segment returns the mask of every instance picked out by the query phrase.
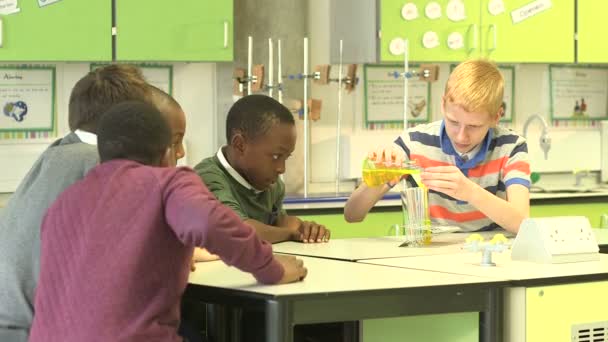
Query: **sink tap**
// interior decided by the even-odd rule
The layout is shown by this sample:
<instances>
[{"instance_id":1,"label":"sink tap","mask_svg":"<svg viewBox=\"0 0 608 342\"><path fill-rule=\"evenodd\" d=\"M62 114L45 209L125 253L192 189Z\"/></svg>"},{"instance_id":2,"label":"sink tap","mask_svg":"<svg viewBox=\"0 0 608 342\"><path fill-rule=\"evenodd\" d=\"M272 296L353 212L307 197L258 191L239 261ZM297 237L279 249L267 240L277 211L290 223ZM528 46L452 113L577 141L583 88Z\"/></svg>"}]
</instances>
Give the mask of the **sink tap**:
<instances>
[{"instance_id":1,"label":"sink tap","mask_svg":"<svg viewBox=\"0 0 608 342\"><path fill-rule=\"evenodd\" d=\"M588 170L580 170L576 169L572 171L575 177L575 186L578 187L582 186L582 179L586 177L591 177L595 175Z\"/></svg>"},{"instance_id":2,"label":"sink tap","mask_svg":"<svg viewBox=\"0 0 608 342\"><path fill-rule=\"evenodd\" d=\"M551 146L551 139L549 135L549 127L545 119L541 115L535 114L528 118L524 124L523 131L523 137L527 139L527 132L529 124L536 119L541 121L543 128L539 141L540 146L544 153L545 159L548 159L548 152Z\"/></svg>"}]
</instances>

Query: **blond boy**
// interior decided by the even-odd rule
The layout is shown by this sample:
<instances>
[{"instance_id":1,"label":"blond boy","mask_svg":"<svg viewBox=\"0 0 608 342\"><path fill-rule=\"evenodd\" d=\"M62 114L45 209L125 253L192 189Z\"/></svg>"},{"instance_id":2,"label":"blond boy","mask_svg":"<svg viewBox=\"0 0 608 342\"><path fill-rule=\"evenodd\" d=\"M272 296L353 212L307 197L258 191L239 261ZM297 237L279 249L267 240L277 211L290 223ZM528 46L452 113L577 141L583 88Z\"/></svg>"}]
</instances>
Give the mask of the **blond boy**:
<instances>
[{"instance_id":1,"label":"blond boy","mask_svg":"<svg viewBox=\"0 0 608 342\"><path fill-rule=\"evenodd\" d=\"M392 146L378 149L369 156L377 162L392 165L399 165L405 160L415 160L424 170L421 176L422 182L429 190L429 203L431 219L437 224L456 225L467 231L483 231L501 227L512 232L518 232L521 221L529 215L529 200L530 170L525 139L510 130L496 126L502 114L504 79L494 63L484 60L469 60L458 65L451 74L447 82L441 105L443 120L413 127L397 138ZM347 221L352 222L361 221L377 201L395 184L396 180L379 187L369 187L363 184L353 192L346 204L344 214Z\"/></svg>"}]
</instances>

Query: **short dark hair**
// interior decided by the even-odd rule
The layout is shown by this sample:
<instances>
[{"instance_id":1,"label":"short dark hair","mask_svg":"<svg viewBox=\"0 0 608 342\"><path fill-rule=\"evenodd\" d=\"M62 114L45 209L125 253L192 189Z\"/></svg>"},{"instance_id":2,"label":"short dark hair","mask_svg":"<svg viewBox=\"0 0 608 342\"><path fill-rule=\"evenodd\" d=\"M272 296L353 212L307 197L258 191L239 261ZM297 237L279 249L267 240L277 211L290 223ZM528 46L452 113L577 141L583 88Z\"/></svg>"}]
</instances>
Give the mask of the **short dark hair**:
<instances>
[{"instance_id":1,"label":"short dark hair","mask_svg":"<svg viewBox=\"0 0 608 342\"><path fill-rule=\"evenodd\" d=\"M265 134L274 124L278 123L295 124L292 113L283 105L269 96L256 94L243 97L234 103L228 112L226 126L226 135L227 143L230 144L232 138L236 133L240 133L250 139L254 139Z\"/></svg>"},{"instance_id":2,"label":"short dark hair","mask_svg":"<svg viewBox=\"0 0 608 342\"><path fill-rule=\"evenodd\" d=\"M70 130L83 129L96 133L98 123L101 116L113 105L120 102L132 100L145 101L149 93L149 89L140 69L136 66L123 64L110 64L95 69L91 71L77 82L72 90L69 101L69 124Z\"/></svg>"},{"instance_id":3,"label":"short dark hair","mask_svg":"<svg viewBox=\"0 0 608 342\"><path fill-rule=\"evenodd\" d=\"M98 128L98 150L101 162L117 159L129 159L148 165L156 165L171 143L171 131L166 120L155 106L144 102L136 101L126 101L113 106L101 117Z\"/></svg>"},{"instance_id":4,"label":"short dark hair","mask_svg":"<svg viewBox=\"0 0 608 342\"><path fill-rule=\"evenodd\" d=\"M154 104L162 114L167 115L173 110L180 110L182 109L180 105L173 97L163 90L153 85L148 85L150 92L150 102Z\"/></svg>"}]
</instances>

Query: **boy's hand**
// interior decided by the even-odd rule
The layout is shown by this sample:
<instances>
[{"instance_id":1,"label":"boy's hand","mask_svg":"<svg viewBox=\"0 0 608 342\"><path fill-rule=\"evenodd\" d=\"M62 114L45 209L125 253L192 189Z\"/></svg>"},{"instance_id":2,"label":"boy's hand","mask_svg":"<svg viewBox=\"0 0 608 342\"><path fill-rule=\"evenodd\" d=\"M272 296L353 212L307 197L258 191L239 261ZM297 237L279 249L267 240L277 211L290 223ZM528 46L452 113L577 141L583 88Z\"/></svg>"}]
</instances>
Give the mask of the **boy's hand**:
<instances>
[{"instance_id":1,"label":"boy's hand","mask_svg":"<svg viewBox=\"0 0 608 342\"><path fill-rule=\"evenodd\" d=\"M275 254L274 257L283 267L284 271L283 277L281 279L278 284L284 284L303 280L307 274L307 269L303 265L303 261L293 256L285 255L281 255Z\"/></svg>"},{"instance_id":2,"label":"boy's hand","mask_svg":"<svg viewBox=\"0 0 608 342\"><path fill-rule=\"evenodd\" d=\"M330 237L330 230L323 225L318 224L313 221L301 221L301 223L297 230L294 233L294 240L299 241L306 243L316 243L325 242L329 241Z\"/></svg>"},{"instance_id":3,"label":"boy's hand","mask_svg":"<svg viewBox=\"0 0 608 342\"><path fill-rule=\"evenodd\" d=\"M405 152L399 147L393 144L389 146L383 147L373 150L368 153L368 158L372 161L377 164L383 164L387 166L401 166L406 158Z\"/></svg>"},{"instance_id":4,"label":"boy's hand","mask_svg":"<svg viewBox=\"0 0 608 342\"><path fill-rule=\"evenodd\" d=\"M195 261L196 260L192 259L190 261L190 271L193 272L196 270L196 266Z\"/></svg>"},{"instance_id":5,"label":"boy's hand","mask_svg":"<svg viewBox=\"0 0 608 342\"><path fill-rule=\"evenodd\" d=\"M438 166L426 168L421 174L422 183L428 188L448 195L458 200L464 201L468 201L468 198L474 188L475 184L470 180L455 166Z\"/></svg>"}]
</instances>

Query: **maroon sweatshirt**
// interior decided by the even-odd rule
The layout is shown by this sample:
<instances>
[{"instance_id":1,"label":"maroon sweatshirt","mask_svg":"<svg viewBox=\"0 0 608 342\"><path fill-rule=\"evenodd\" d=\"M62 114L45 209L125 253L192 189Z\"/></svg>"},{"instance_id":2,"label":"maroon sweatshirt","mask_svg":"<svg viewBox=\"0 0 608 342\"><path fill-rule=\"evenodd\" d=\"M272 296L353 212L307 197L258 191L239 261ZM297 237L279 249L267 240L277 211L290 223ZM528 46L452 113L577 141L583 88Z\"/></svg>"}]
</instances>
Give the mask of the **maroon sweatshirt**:
<instances>
[{"instance_id":1,"label":"maroon sweatshirt","mask_svg":"<svg viewBox=\"0 0 608 342\"><path fill-rule=\"evenodd\" d=\"M273 258L271 245L258 239L253 229L242 222L236 214L216 200L194 172L187 168L164 168L145 166L129 160L114 160L100 165L91 170L84 179L74 184L58 197L46 214L41 229L41 271L35 298L35 314L29 341L179 341L178 332L180 298L187 284L190 260L195 246L205 247L212 253L219 255L225 263L251 273L262 283L277 283L283 275L283 267Z\"/></svg>"}]
</instances>

